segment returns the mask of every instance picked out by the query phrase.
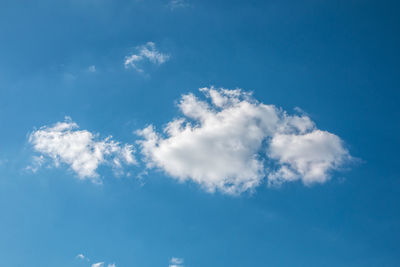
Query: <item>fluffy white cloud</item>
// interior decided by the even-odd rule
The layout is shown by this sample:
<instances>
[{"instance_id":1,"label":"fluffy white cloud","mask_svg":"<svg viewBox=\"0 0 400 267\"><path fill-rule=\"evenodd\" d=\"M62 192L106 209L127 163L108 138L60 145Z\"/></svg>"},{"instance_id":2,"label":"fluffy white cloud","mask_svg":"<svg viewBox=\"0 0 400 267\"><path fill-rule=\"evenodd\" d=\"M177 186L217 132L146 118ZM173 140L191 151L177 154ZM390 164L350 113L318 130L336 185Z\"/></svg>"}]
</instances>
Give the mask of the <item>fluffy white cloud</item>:
<instances>
[{"instance_id":1,"label":"fluffy white cloud","mask_svg":"<svg viewBox=\"0 0 400 267\"><path fill-rule=\"evenodd\" d=\"M204 93L208 101L201 100L192 94L183 95L178 105L185 118L173 119L164 129L165 136L157 133L152 125L137 132L144 139L139 141L144 159L148 168L156 167L163 170L171 176L181 181L191 180L199 184L209 192L213 192L217 189L228 194L237 194L254 188L260 184L266 175L270 184L278 184L286 181L301 180L307 185L318 182L323 182L327 180L329 171L335 169L343 162L350 157L339 137L333 134L318 130L308 116L302 115L290 115L273 105L266 105L255 100L250 94L239 89L233 90L209 88L203 88L199 90Z\"/></svg>"},{"instance_id":2,"label":"fluffy white cloud","mask_svg":"<svg viewBox=\"0 0 400 267\"><path fill-rule=\"evenodd\" d=\"M141 62L145 61L149 61L151 63L156 65L160 65L166 62L170 57L169 55L159 52L156 48L155 43L151 42L149 42L144 45L137 47L138 53L127 56L124 63L125 68L131 68L131 67L135 69L139 72L143 72L143 70L140 66Z\"/></svg>"},{"instance_id":3,"label":"fluffy white cloud","mask_svg":"<svg viewBox=\"0 0 400 267\"><path fill-rule=\"evenodd\" d=\"M172 257L170 261L169 267L185 267L181 264L183 264L184 260L183 258Z\"/></svg>"},{"instance_id":4,"label":"fluffy white cloud","mask_svg":"<svg viewBox=\"0 0 400 267\"><path fill-rule=\"evenodd\" d=\"M128 164L137 164L133 155L134 150L132 145L122 145L118 142L114 141L111 136L101 140L98 135L92 133L86 130L79 130L79 126L68 117L64 122L59 122L52 126L44 126L30 134L29 141L37 152L41 153L40 159L42 160L40 165L43 165L43 156L50 158L54 162L55 166L59 166L61 162L70 166L72 170L76 172L79 178L84 179L88 178L98 182L99 175L96 171L99 165L104 164L110 165L117 170L121 170L123 163Z\"/></svg>"},{"instance_id":5,"label":"fluffy white cloud","mask_svg":"<svg viewBox=\"0 0 400 267\"><path fill-rule=\"evenodd\" d=\"M310 132L301 135L295 134L278 134L274 135L270 143L269 152L269 156L279 162L280 166L278 170L268 175L270 184L278 184L282 182L300 179L307 185L315 182L322 183L329 179L328 171L339 167L349 156L339 137L328 132L315 129Z\"/></svg>"}]
</instances>

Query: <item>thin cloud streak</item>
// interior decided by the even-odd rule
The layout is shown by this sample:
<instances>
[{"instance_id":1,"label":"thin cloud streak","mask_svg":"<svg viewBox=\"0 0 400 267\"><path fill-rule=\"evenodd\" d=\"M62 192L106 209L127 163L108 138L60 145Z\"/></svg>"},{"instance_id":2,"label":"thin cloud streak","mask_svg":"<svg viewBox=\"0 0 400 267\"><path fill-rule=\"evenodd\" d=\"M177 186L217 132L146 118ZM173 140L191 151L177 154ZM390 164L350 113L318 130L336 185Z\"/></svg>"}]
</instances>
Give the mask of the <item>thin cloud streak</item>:
<instances>
[{"instance_id":1,"label":"thin cloud streak","mask_svg":"<svg viewBox=\"0 0 400 267\"><path fill-rule=\"evenodd\" d=\"M136 54L132 54L126 57L124 63L125 68L133 68L137 71L141 73L145 72L144 71L141 66L141 62L142 63L146 61L151 63L152 64L156 65L160 65L164 63L170 59L170 55L162 53L161 52L157 50L155 43L151 42L148 42L145 44L137 47L138 52Z\"/></svg>"}]
</instances>

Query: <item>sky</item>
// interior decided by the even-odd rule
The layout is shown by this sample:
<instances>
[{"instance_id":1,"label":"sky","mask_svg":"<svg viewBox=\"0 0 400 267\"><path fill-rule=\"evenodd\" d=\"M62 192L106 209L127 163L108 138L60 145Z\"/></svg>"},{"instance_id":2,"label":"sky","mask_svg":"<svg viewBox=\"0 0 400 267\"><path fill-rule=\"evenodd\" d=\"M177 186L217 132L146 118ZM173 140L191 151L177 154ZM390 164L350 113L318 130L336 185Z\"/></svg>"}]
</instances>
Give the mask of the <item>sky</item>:
<instances>
[{"instance_id":1,"label":"sky","mask_svg":"<svg viewBox=\"0 0 400 267\"><path fill-rule=\"evenodd\" d=\"M126 1L98 0L31 1L1 0L0 5L0 248L0 266L86 267L357 266L400 266L400 216L399 137L400 63L399 4L395 1L255 1L139 0Z\"/></svg>"}]
</instances>

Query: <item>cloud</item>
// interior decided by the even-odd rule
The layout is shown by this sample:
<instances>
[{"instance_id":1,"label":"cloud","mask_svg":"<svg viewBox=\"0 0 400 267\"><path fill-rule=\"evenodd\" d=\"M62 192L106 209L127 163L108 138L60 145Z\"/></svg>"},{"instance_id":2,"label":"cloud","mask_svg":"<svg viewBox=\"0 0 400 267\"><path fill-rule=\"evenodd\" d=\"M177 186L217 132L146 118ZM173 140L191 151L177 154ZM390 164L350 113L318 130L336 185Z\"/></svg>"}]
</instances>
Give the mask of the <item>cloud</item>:
<instances>
[{"instance_id":1,"label":"cloud","mask_svg":"<svg viewBox=\"0 0 400 267\"><path fill-rule=\"evenodd\" d=\"M174 119L168 123L164 129L164 134L157 133L152 125L136 132L144 139L138 141L147 168L162 169L165 173L182 182L190 180L196 182L209 192L217 190L230 194L239 194L245 191L251 191L261 183L266 176L270 185L291 181L300 180L305 184L322 183L328 180L330 171L335 170L350 158L348 151L344 148L343 143L339 137L329 132L319 130L307 115L289 115L284 111L274 106L261 103L254 99L250 93L240 90L216 89L212 87L199 89L205 96L207 100L201 100L192 94L183 95L178 106L184 117Z\"/></svg>"},{"instance_id":2,"label":"cloud","mask_svg":"<svg viewBox=\"0 0 400 267\"><path fill-rule=\"evenodd\" d=\"M322 183L328 180L328 171L339 167L347 159L349 159L348 153L344 147L339 137L328 132L315 129L305 134L300 135L292 134L278 134L274 135L270 143L269 156L279 162L280 166L278 170L268 175L270 184L279 184L285 181L301 179L303 183L308 185L315 182Z\"/></svg>"},{"instance_id":3,"label":"cloud","mask_svg":"<svg viewBox=\"0 0 400 267\"><path fill-rule=\"evenodd\" d=\"M95 65L92 65L88 67L88 71L93 73L96 72L96 68Z\"/></svg>"},{"instance_id":4,"label":"cloud","mask_svg":"<svg viewBox=\"0 0 400 267\"><path fill-rule=\"evenodd\" d=\"M86 258L83 254L79 254L75 257L82 260L86 259Z\"/></svg>"},{"instance_id":5,"label":"cloud","mask_svg":"<svg viewBox=\"0 0 400 267\"><path fill-rule=\"evenodd\" d=\"M42 166L45 162L44 156L42 155L38 156L33 156L32 161L33 162L24 169L27 171L31 171L32 173L36 173Z\"/></svg>"},{"instance_id":6,"label":"cloud","mask_svg":"<svg viewBox=\"0 0 400 267\"><path fill-rule=\"evenodd\" d=\"M169 8L172 10L174 10L178 8L184 8L188 6L187 2L184 0L171 0L168 4Z\"/></svg>"},{"instance_id":7,"label":"cloud","mask_svg":"<svg viewBox=\"0 0 400 267\"><path fill-rule=\"evenodd\" d=\"M172 257L170 260L170 262L169 267L185 267L181 264L183 264L184 260L185 259L181 258Z\"/></svg>"},{"instance_id":8,"label":"cloud","mask_svg":"<svg viewBox=\"0 0 400 267\"><path fill-rule=\"evenodd\" d=\"M111 136L101 140L98 135L85 130L79 130L79 126L69 118L67 116L64 122L59 122L51 126L44 126L30 134L29 141L37 152L41 153L40 158L40 166L34 165L40 167L43 163L43 157L50 158L56 167L63 163L69 165L72 170L77 174L80 179L90 179L94 182L99 182L99 176L96 171L99 166L103 164L110 165L116 170L122 170L122 164L132 165L137 163L133 155L134 150L133 146L128 144L122 145L118 142L114 141Z\"/></svg>"},{"instance_id":9,"label":"cloud","mask_svg":"<svg viewBox=\"0 0 400 267\"><path fill-rule=\"evenodd\" d=\"M76 258L80 260L84 260L88 262L91 260L81 253L76 256ZM99 262L91 264L91 267L103 267L105 266L105 262ZM115 263L110 263L106 265L108 266L106 267L117 267Z\"/></svg>"},{"instance_id":10,"label":"cloud","mask_svg":"<svg viewBox=\"0 0 400 267\"><path fill-rule=\"evenodd\" d=\"M88 257L81 253L77 255L76 258L82 261L84 261L89 262L90 260Z\"/></svg>"},{"instance_id":11,"label":"cloud","mask_svg":"<svg viewBox=\"0 0 400 267\"><path fill-rule=\"evenodd\" d=\"M144 61L147 61L151 63L156 65L160 65L164 63L169 60L170 56L170 55L159 52L156 48L155 43L151 42L147 42L146 44L139 46L136 48L138 52L136 54L132 54L126 57L124 63L125 68L133 68L139 72L143 72L141 65Z\"/></svg>"},{"instance_id":12,"label":"cloud","mask_svg":"<svg viewBox=\"0 0 400 267\"><path fill-rule=\"evenodd\" d=\"M97 262L99 263L95 263L90 266L93 267L103 267L105 266L104 264L106 263L102 262ZM115 263L111 263L113 264L108 264L107 267L117 267Z\"/></svg>"}]
</instances>

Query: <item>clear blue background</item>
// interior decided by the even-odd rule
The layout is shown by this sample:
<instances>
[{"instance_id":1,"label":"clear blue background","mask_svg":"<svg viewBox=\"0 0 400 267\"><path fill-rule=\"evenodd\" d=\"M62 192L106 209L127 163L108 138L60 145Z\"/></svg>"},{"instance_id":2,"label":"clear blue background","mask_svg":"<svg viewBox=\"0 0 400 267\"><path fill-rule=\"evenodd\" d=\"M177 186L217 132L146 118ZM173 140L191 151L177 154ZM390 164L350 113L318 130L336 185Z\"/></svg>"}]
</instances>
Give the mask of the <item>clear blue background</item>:
<instances>
[{"instance_id":1,"label":"clear blue background","mask_svg":"<svg viewBox=\"0 0 400 267\"><path fill-rule=\"evenodd\" d=\"M397 1L187 1L188 6L171 10L167 1L117 1L107 0L33 1L1 0L0 5L0 229L0 266L87 266L96 261L115 262L118 267L130 266L151 267L167 266L172 256L185 258L185 267L223 266L400 266L400 242L399 117L400 7ZM299 107L309 114L319 128L339 135L359 162L336 174L328 183L307 188L299 183L287 184L276 190L261 186L253 193L237 197L206 193L192 183L180 184L158 172L151 172L141 180L134 178L114 178L111 172L102 169L103 187L80 181L67 169L42 169L34 174L24 171L33 154L26 137L34 128L61 121L67 114L83 128L131 144L136 138L133 131L154 122L158 129L179 113L174 103L183 94L210 85L251 90L260 102L278 105L289 111ZM159 50L171 55L171 60L160 66L147 66L145 76L123 68L124 57L148 41L154 41ZM75 257L79 252L87 255L92 262L79 261ZM96 73L87 72L90 65L96 65Z\"/></svg>"}]
</instances>

